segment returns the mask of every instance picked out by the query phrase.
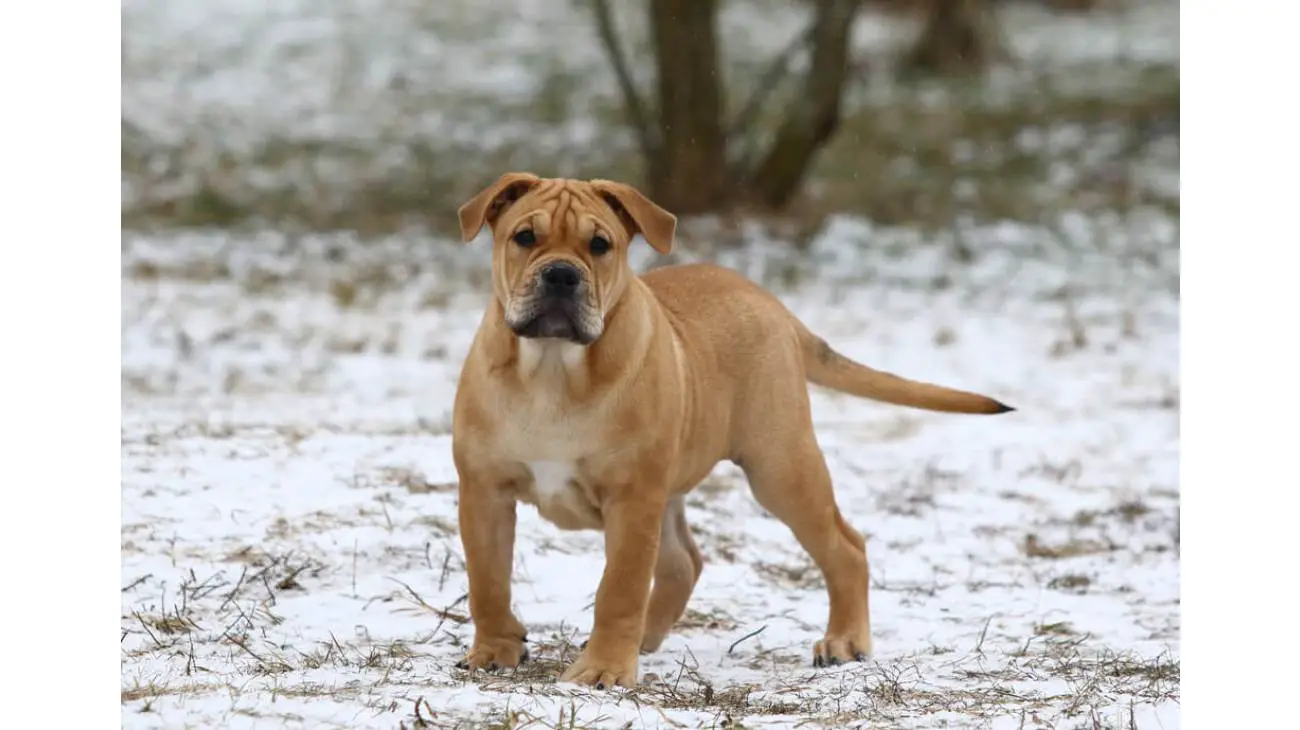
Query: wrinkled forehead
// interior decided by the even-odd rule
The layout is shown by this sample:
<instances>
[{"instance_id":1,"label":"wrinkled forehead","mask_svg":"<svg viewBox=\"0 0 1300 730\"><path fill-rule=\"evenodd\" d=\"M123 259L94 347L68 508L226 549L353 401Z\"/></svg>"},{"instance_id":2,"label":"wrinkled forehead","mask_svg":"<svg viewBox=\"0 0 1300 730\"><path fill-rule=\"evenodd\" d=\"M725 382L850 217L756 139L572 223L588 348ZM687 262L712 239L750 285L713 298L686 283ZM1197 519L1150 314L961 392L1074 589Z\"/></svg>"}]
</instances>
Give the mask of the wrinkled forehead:
<instances>
[{"instance_id":1,"label":"wrinkled forehead","mask_svg":"<svg viewBox=\"0 0 1300 730\"><path fill-rule=\"evenodd\" d=\"M585 240L597 234L609 237L617 231L618 220L612 209L592 186L584 181L557 178L544 179L507 211L503 222L511 232L529 226L540 235L547 236L574 237Z\"/></svg>"}]
</instances>

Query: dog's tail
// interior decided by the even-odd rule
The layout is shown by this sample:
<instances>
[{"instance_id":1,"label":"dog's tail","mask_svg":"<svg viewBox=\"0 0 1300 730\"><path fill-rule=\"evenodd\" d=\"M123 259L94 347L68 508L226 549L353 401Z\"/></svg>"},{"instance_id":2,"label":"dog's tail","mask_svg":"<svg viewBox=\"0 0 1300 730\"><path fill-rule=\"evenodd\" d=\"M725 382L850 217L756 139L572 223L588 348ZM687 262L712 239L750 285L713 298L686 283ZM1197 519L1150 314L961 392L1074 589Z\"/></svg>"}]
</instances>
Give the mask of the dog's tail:
<instances>
[{"instance_id":1,"label":"dog's tail","mask_svg":"<svg viewBox=\"0 0 1300 730\"><path fill-rule=\"evenodd\" d=\"M807 378L812 383L838 391L891 404L941 412L977 414L997 414L1009 412L1015 409L987 396L911 380L865 366L835 351L821 338L817 336L796 320Z\"/></svg>"}]
</instances>

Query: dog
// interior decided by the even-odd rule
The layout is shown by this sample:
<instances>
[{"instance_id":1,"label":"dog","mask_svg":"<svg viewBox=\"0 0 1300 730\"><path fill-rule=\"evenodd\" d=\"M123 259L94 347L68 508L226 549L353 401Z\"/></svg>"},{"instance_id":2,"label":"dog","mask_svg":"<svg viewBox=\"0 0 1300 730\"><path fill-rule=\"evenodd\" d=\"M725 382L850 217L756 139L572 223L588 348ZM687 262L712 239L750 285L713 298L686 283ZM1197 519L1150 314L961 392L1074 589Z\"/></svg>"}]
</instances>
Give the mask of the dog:
<instances>
[{"instance_id":1,"label":"dog","mask_svg":"<svg viewBox=\"0 0 1300 730\"><path fill-rule=\"evenodd\" d=\"M576 660L560 676L561 681L602 688L637 685L639 653L655 651L682 615L704 565L686 522L684 496L725 459L742 468L756 501L787 525L824 575L830 602L827 629L811 650L816 667L867 658L872 650L865 539L839 514L823 454L814 434L807 382L882 402L942 412L996 414L1015 410L992 398L878 372L839 354L798 320L776 297L734 271L704 264L666 266L638 277L628 264L628 249L637 234L662 255L673 248L677 219L632 186L608 180L544 179L526 172L506 173L458 209L462 237L468 243L487 225L492 234L492 295L463 365L454 401L453 456L459 479L458 519L469 583L468 603L475 630L472 646L457 666L471 670L512 668L527 659L525 627L511 609L511 582L517 502L526 502L561 530L603 529L606 564L595 596L593 630Z\"/></svg>"}]
</instances>

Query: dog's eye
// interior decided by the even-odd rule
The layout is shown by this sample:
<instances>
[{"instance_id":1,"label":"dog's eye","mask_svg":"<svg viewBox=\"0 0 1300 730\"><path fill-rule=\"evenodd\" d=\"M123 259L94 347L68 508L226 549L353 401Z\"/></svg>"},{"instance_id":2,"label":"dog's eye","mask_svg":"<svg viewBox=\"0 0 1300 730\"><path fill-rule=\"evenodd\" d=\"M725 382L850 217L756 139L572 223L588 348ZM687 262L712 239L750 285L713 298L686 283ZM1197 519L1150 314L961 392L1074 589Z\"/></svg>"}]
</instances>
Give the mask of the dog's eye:
<instances>
[{"instance_id":1,"label":"dog's eye","mask_svg":"<svg viewBox=\"0 0 1300 730\"><path fill-rule=\"evenodd\" d=\"M590 250L593 255L600 256L606 253L610 250L612 244L605 238L600 236L594 236L590 242Z\"/></svg>"},{"instance_id":2,"label":"dog's eye","mask_svg":"<svg viewBox=\"0 0 1300 730\"><path fill-rule=\"evenodd\" d=\"M525 229L527 230L521 230L514 234L513 239L515 243L522 247L530 247L536 243L536 237L534 231Z\"/></svg>"}]
</instances>

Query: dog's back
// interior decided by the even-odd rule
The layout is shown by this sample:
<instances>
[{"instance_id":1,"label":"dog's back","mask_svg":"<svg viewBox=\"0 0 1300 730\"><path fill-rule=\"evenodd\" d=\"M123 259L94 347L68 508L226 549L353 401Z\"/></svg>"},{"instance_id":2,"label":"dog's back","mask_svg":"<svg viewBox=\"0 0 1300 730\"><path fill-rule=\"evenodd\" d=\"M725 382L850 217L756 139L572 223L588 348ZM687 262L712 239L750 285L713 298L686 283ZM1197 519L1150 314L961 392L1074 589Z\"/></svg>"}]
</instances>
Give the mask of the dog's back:
<instances>
[{"instance_id":1,"label":"dog's back","mask_svg":"<svg viewBox=\"0 0 1300 730\"><path fill-rule=\"evenodd\" d=\"M838 391L891 404L942 412L998 415L1015 409L986 396L908 379L870 368L841 354L805 326L774 295L733 270L710 264L688 264L657 268L641 276L677 328L695 331L692 340L711 345L711 353L696 353L713 362L696 364L729 372L727 381L743 383L767 369L760 367L766 360L782 358L788 348L799 351L804 375L809 382Z\"/></svg>"}]
</instances>

